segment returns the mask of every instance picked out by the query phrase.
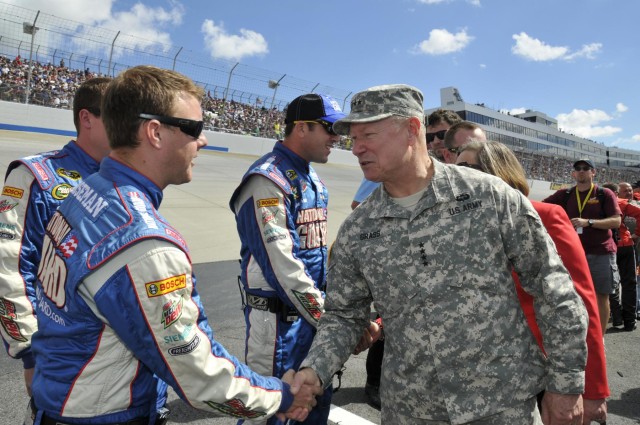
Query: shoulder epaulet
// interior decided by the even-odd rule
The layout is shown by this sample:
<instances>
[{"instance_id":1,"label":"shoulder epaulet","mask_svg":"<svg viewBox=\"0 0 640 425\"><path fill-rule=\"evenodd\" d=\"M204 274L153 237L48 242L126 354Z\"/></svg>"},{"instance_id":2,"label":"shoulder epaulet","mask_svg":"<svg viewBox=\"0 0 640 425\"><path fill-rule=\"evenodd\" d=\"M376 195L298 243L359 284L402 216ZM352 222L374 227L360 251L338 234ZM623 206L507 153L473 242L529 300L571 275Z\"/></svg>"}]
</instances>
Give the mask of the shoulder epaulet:
<instances>
[{"instance_id":1,"label":"shoulder epaulet","mask_svg":"<svg viewBox=\"0 0 640 425\"><path fill-rule=\"evenodd\" d=\"M60 152L56 150L26 157L15 161L10 166L8 172L21 164L25 165L34 176L42 190L48 190L55 182L55 176L53 172L45 163L46 160L51 157L56 155Z\"/></svg>"}]
</instances>

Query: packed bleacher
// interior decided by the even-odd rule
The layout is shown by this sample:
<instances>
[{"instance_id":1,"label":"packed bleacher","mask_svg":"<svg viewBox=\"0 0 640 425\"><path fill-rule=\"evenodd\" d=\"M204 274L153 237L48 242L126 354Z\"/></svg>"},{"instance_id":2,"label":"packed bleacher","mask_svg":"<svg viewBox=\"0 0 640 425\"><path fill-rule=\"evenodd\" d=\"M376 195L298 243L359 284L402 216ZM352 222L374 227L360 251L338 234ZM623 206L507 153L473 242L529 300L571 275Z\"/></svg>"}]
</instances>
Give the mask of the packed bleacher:
<instances>
[{"instance_id":1,"label":"packed bleacher","mask_svg":"<svg viewBox=\"0 0 640 425\"><path fill-rule=\"evenodd\" d=\"M253 105L215 97L209 91L202 101L203 114L206 130L277 139L283 137L284 129L284 112L276 108L268 108L261 104ZM57 65L50 63L44 64L34 61L31 79L31 90L29 94L29 103L44 106L70 109L75 90L87 79L103 75L91 72L88 68L84 70L70 69L62 61ZM559 183L572 183L571 171L573 160L529 152L515 151L529 178ZM12 59L0 54L0 101L24 102L29 70L27 62L19 56ZM601 182L637 181L637 173L632 171L612 169L599 164L596 181ZM351 143L349 139L343 138L334 147L344 149L350 149Z\"/></svg>"}]
</instances>

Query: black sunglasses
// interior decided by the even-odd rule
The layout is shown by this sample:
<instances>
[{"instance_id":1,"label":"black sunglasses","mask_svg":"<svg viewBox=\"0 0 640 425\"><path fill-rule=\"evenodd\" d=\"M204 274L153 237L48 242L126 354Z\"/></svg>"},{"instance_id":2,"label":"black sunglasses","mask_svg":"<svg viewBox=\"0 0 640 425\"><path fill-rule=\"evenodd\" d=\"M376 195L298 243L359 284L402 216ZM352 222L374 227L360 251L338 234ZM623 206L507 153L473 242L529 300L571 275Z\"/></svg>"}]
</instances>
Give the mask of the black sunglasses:
<instances>
[{"instance_id":1,"label":"black sunglasses","mask_svg":"<svg viewBox=\"0 0 640 425\"><path fill-rule=\"evenodd\" d=\"M163 124L179 128L184 133L196 139L198 139L203 131L204 123L203 121L199 121L182 118L142 113L137 117L147 120L156 120Z\"/></svg>"},{"instance_id":2,"label":"black sunglasses","mask_svg":"<svg viewBox=\"0 0 640 425\"><path fill-rule=\"evenodd\" d=\"M467 162L459 162L461 163L457 163L456 165L470 168L481 171L484 171L482 167L478 164L471 164Z\"/></svg>"},{"instance_id":3,"label":"black sunglasses","mask_svg":"<svg viewBox=\"0 0 640 425\"><path fill-rule=\"evenodd\" d=\"M448 151L454 154L458 154L460 152L461 148L462 147L450 147L445 149L449 150Z\"/></svg>"},{"instance_id":4,"label":"black sunglasses","mask_svg":"<svg viewBox=\"0 0 640 425\"><path fill-rule=\"evenodd\" d=\"M333 129L333 124L323 120L299 120L297 121L293 121L295 122L314 123L319 124L331 135L337 135L337 134Z\"/></svg>"},{"instance_id":5,"label":"black sunglasses","mask_svg":"<svg viewBox=\"0 0 640 425\"><path fill-rule=\"evenodd\" d=\"M584 166L578 166L580 165L574 167L575 172L576 171L587 171L591 170L591 167L586 165Z\"/></svg>"},{"instance_id":6,"label":"black sunglasses","mask_svg":"<svg viewBox=\"0 0 640 425\"><path fill-rule=\"evenodd\" d=\"M441 130L436 132L430 133L426 133L426 135L427 143L431 143L433 142L435 137L436 137L441 140L444 140L445 135L447 131L448 130Z\"/></svg>"}]
</instances>

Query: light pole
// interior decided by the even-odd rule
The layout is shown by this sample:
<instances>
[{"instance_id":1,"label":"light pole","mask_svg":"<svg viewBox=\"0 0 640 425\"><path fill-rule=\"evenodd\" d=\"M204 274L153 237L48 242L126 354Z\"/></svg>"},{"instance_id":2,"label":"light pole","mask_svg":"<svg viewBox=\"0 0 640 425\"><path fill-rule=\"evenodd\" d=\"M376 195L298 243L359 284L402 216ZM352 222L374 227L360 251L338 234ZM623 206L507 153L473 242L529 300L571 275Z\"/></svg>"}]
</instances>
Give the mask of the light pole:
<instances>
[{"instance_id":1,"label":"light pole","mask_svg":"<svg viewBox=\"0 0 640 425\"><path fill-rule=\"evenodd\" d=\"M37 20L39 15L40 11L38 11L34 20L33 25L27 22L23 22L23 33L31 35L31 42L29 60L28 78L25 93L25 104L28 104L29 97L30 91L30 86L32 75L32 59L34 39L35 35L39 28L35 26Z\"/></svg>"}]
</instances>

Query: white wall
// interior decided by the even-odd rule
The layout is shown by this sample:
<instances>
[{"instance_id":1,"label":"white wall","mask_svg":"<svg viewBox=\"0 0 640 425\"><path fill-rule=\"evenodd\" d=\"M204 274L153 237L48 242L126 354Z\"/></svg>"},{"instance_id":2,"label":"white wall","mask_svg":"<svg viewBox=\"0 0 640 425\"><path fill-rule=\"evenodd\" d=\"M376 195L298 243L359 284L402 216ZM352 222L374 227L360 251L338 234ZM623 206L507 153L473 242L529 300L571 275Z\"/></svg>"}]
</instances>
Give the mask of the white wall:
<instances>
[{"instance_id":1,"label":"white wall","mask_svg":"<svg viewBox=\"0 0 640 425\"><path fill-rule=\"evenodd\" d=\"M74 129L72 111L33 105L27 105L19 103L0 101L0 129L19 131L26 131L53 134L60 134L72 137L76 134ZM272 150L275 141L270 139L209 131L204 131L208 141L208 148L217 151L260 156ZM358 166L357 158L351 152L333 148L329 161L334 164Z\"/></svg>"}]
</instances>

